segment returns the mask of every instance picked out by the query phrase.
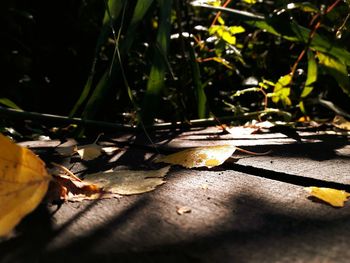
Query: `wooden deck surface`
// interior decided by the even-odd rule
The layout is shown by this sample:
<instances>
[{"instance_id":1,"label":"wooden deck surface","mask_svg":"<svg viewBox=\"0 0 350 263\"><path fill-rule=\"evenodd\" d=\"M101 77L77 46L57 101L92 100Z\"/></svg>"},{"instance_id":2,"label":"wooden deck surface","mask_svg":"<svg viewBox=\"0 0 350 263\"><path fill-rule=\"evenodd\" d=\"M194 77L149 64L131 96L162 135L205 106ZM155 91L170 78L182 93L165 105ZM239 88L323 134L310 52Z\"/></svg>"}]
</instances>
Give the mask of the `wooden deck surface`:
<instances>
[{"instance_id":1,"label":"wooden deck surface","mask_svg":"<svg viewBox=\"0 0 350 263\"><path fill-rule=\"evenodd\" d=\"M341 134L304 132L295 134L272 133L235 137L221 134L214 128L185 132L159 134L152 139L162 154L188 147L231 143L246 149L258 152L273 150L268 156L252 156L238 152L234 156L236 160L212 169L186 169L176 166L172 167L166 178L166 183L150 193L113 199L73 203L67 202L52 216L55 207L43 204L19 225L16 237L0 243L0 263L28 262L191 262L349 262L350 254L349 244L350 228L350 202L340 209L309 199L304 187L309 186L333 187L350 191L350 154L349 135ZM106 143L117 142L121 144L127 142L135 144L112 158L90 163L82 163L73 158L63 159L63 164L67 165L77 162L72 171L77 173L104 170L121 166L140 167L144 169L150 165L146 160L156 153L144 136L119 135L109 137ZM27 142L44 158L48 148L55 146L55 142ZM179 215L176 208L184 206L190 207L192 212Z\"/></svg>"}]
</instances>

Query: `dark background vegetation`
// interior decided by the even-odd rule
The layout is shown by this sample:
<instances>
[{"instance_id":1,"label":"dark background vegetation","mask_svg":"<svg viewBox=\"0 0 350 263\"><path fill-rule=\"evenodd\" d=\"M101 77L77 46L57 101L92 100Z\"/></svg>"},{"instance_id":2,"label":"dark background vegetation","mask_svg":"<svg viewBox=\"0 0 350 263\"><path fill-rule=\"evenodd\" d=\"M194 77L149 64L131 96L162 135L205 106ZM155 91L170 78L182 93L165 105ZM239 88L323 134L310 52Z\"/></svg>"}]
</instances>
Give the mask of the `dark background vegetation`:
<instances>
[{"instance_id":1,"label":"dark background vegetation","mask_svg":"<svg viewBox=\"0 0 350 263\"><path fill-rule=\"evenodd\" d=\"M15 107L3 99L8 99L23 110L123 123L136 123L142 120L148 124L158 121L181 121L212 116L239 116L254 112L251 118L295 120L303 116L314 118L332 118L336 112L348 117L350 110L348 68L350 64L348 23L349 5L348 1L296 1L291 8L291 1L258 1L254 4L247 1L222 1L220 5L227 4L227 8L264 16L265 25L257 26L255 18L225 11L217 17L217 11L207 7L193 7L189 1L149 1L95 0L31 1L5 1L0 3L0 62L2 70L0 97L3 105ZM218 31L213 31L211 26L221 26L224 31L233 26L242 26L245 31L224 36ZM282 86L281 93L276 86L281 77L293 73L292 81ZM307 96L302 96L308 77L315 79L310 85L312 90ZM320 52L336 63L320 63ZM307 34L300 36L296 27L308 28ZM312 57L316 64L313 71L309 69ZM239 97L233 95L248 88L256 89L244 91ZM272 27L276 33L270 33L266 26ZM298 59L304 49L305 55ZM317 37L326 42L317 42ZM314 29L316 36L310 34ZM268 109L274 109L273 114Z\"/></svg>"}]
</instances>

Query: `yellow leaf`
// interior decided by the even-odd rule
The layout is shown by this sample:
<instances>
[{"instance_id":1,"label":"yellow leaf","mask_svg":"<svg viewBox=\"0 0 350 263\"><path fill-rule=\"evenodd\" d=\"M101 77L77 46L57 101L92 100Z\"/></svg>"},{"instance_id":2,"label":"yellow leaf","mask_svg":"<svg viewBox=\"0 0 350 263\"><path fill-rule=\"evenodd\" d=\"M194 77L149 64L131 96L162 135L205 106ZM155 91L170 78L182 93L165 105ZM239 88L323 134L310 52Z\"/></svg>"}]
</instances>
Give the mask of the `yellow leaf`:
<instances>
[{"instance_id":1,"label":"yellow leaf","mask_svg":"<svg viewBox=\"0 0 350 263\"><path fill-rule=\"evenodd\" d=\"M258 1L256 0L243 0L243 2L250 4L254 4Z\"/></svg>"},{"instance_id":2,"label":"yellow leaf","mask_svg":"<svg viewBox=\"0 0 350 263\"><path fill-rule=\"evenodd\" d=\"M4 236L10 233L15 226L19 223L21 219L36 208L46 193L51 176L47 172L44 162L31 151L29 149L18 146L6 137L0 134L0 236Z\"/></svg>"},{"instance_id":3,"label":"yellow leaf","mask_svg":"<svg viewBox=\"0 0 350 263\"><path fill-rule=\"evenodd\" d=\"M131 170L120 170L112 172L98 173L86 175L83 182L95 185L103 189L107 196L108 193L113 194L128 195L139 194L151 191L155 189L156 187L165 183L163 179L169 170L170 166L168 166L158 170L137 171Z\"/></svg>"},{"instance_id":4,"label":"yellow leaf","mask_svg":"<svg viewBox=\"0 0 350 263\"><path fill-rule=\"evenodd\" d=\"M338 190L330 188L309 187L305 188L311 195L312 196L317 198L335 207L342 207L344 206L344 202L347 201L350 196L350 194L345 191L341 190Z\"/></svg>"},{"instance_id":5,"label":"yellow leaf","mask_svg":"<svg viewBox=\"0 0 350 263\"><path fill-rule=\"evenodd\" d=\"M341 129L345 130L350 131L350 122L345 119L344 117L337 115L333 120L332 124L336 127L340 129Z\"/></svg>"},{"instance_id":6,"label":"yellow leaf","mask_svg":"<svg viewBox=\"0 0 350 263\"><path fill-rule=\"evenodd\" d=\"M187 168L202 167L207 167L209 168L220 165L233 154L237 147L230 145L223 145L221 146L213 146L201 147L189 149L183 151L159 158L154 162L162 162L171 164L175 164L183 166Z\"/></svg>"}]
</instances>

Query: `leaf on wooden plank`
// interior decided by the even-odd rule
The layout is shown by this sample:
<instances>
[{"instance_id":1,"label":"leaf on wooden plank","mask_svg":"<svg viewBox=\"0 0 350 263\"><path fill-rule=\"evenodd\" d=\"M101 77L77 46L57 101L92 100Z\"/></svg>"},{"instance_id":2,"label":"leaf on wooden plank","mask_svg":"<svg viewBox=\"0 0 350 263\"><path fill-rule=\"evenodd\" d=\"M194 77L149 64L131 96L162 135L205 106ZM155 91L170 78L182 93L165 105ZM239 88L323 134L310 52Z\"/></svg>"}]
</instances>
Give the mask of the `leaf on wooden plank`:
<instances>
[{"instance_id":1,"label":"leaf on wooden plank","mask_svg":"<svg viewBox=\"0 0 350 263\"><path fill-rule=\"evenodd\" d=\"M155 189L156 187L165 183L164 178L168 172L171 166L168 166L158 170L148 170L144 171L138 170L120 170L112 172L98 173L86 175L83 182L96 185L101 188L107 194L113 194L128 195L139 194L151 191Z\"/></svg>"},{"instance_id":2,"label":"leaf on wooden plank","mask_svg":"<svg viewBox=\"0 0 350 263\"><path fill-rule=\"evenodd\" d=\"M180 165L186 168L205 167L211 168L220 165L232 155L236 149L236 147L231 145L222 145L220 146L215 146L199 147L185 150L166 156L161 157L155 160L155 162L164 162L164 163Z\"/></svg>"},{"instance_id":3,"label":"leaf on wooden plank","mask_svg":"<svg viewBox=\"0 0 350 263\"><path fill-rule=\"evenodd\" d=\"M73 146L58 147L54 150L60 155L66 157L71 156L75 153L76 153L78 148L77 147L76 145L71 145Z\"/></svg>"},{"instance_id":4,"label":"leaf on wooden plank","mask_svg":"<svg viewBox=\"0 0 350 263\"><path fill-rule=\"evenodd\" d=\"M337 128L345 130L350 131L350 122L348 121L343 117L339 115L336 115L333 120L332 122L333 126L337 127Z\"/></svg>"},{"instance_id":5,"label":"leaf on wooden plank","mask_svg":"<svg viewBox=\"0 0 350 263\"><path fill-rule=\"evenodd\" d=\"M9 139L1 134L0 135L0 219L0 236L5 236L11 232L12 230L21 220L25 216L36 208L46 194L51 177L46 170L44 162L31 151L28 149L17 145Z\"/></svg>"},{"instance_id":6,"label":"leaf on wooden plank","mask_svg":"<svg viewBox=\"0 0 350 263\"><path fill-rule=\"evenodd\" d=\"M95 159L101 155L102 153L101 148L102 150L102 146L98 145L95 143L91 144L90 144L78 147L77 152L81 158L83 160L87 161Z\"/></svg>"},{"instance_id":7,"label":"leaf on wooden plank","mask_svg":"<svg viewBox=\"0 0 350 263\"><path fill-rule=\"evenodd\" d=\"M54 183L50 185L50 192L47 197L48 202L67 201L74 201L91 200L101 198L105 192L101 188L96 185L84 182L67 168L59 164L52 162L51 164L55 166L60 169L60 174L54 174Z\"/></svg>"},{"instance_id":8,"label":"leaf on wooden plank","mask_svg":"<svg viewBox=\"0 0 350 263\"><path fill-rule=\"evenodd\" d=\"M238 137L246 135L250 135L259 131L261 129L258 127L251 127L239 126L235 126L233 127L225 128L226 131L232 135L236 137Z\"/></svg>"},{"instance_id":9,"label":"leaf on wooden plank","mask_svg":"<svg viewBox=\"0 0 350 263\"><path fill-rule=\"evenodd\" d=\"M54 186L55 189L52 189L53 195L49 196L50 201L56 201L61 200L66 201L73 201L92 200L102 198L104 197L104 191L99 186L80 180L68 175L58 174L60 175L55 175L55 179L56 183ZM112 196L108 196L109 198Z\"/></svg>"},{"instance_id":10,"label":"leaf on wooden plank","mask_svg":"<svg viewBox=\"0 0 350 263\"><path fill-rule=\"evenodd\" d=\"M119 150L119 148L117 147L110 147L112 146L107 147L101 146L95 143L91 143L93 144L90 144L78 147L76 152L78 153L81 158L81 159L86 161L93 160L99 157L103 152L108 153L110 153Z\"/></svg>"},{"instance_id":11,"label":"leaf on wooden plank","mask_svg":"<svg viewBox=\"0 0 350 263\"><path fill-rule=\"evenodd\" d=\"M347 201L350 196L350 194L343 190L338 190L330 188L311 187L307 187L306 189L310 194L310 195L319 199L335 207L342 207L344 206L344 202Z\"/></svg>"}]
</instances>

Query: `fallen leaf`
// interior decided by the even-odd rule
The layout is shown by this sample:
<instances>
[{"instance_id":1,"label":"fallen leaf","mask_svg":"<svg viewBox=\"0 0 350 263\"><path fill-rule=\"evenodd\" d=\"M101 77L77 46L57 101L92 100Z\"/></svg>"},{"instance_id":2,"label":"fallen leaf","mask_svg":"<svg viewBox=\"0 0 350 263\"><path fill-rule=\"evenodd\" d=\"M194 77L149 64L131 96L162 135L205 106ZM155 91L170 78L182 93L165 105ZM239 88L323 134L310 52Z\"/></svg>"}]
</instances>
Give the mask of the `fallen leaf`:
<instances>
[{"instance_id":1,"label":"fallen leaf","mask_svg":"<svg viewBox=\"0 0 350 263\"><path fill-rule=\"evenodd\" d=\"M51 191L48 198L49 202L66 201L66 200L71 201L77 201L97 199L101 197L104 193L102 189L96 185L82 181L80 178L75 175L67 168L59 164L51 162L53 163L50 163L60 169L61 173L54 175L55 180L55 184L51 184Z\"/></svg>"},{"instance_id":2,"label":"fallen leaf","mask_svg":"<svg viewBox=\"0 0 350 263\"><path fill-rule=\"evenodd\" d=\"M31 151L28 149L17 145L9 139L1 134L0 135L0 219L0 236L4 236L10 233L12 230L21 220L25 216L36 208L46 194L51 177L46 170L44 162Z\"/></svg>"},{"instance_id":3,"label":"fallen leaf","mask_svg":"<svg viewBox=\"0 0 350 263\"><path fill-rule=\"evenodd\" d=\"M225 129L227 132L236 137L238 137L246 135L250 135L254 133L255 133L261 129L258 127L250 127L240 126L236 126L234 127L230 127Z\"/></svg>"},{"instance_id":4,"label":"fallen leaf","mask_svg":"<svg viewBox=\"0 0 350 263\"><path fill-rule=\"evenodd\" d=\"M350 196L350 194L343 190L338 190L330 188L309 187L305 188L310 194L310 195L319 199L335 207L342 207L344 206L344 202L347 201Z\"/></svg>"},{"instance_id":5,"label":"fallen leaf","mask_svg":"<svg viewBox=\"0 0 350 263\"><path fill-rule=\"evenodd\" d=\"M170 166L168 166L158 170L150 170L144 171L136 170L120 170L112 172L98 173L86 175L83 181L84 182L89 184L93 184L103 189L106 194L113 194L128 195L139 194L151 191L155 189L156 187L165 183L163 179L169 170Z\"/></svg>"},{"instance_id":6,"label":"fallen leaf","mask_svg":"<svg viewBox=\"0 0 350 263\"><path fill-rule=\"evenodd\" d=\"M275 124L269 121L265 121L261 122L255 122L251 124L251 127L257 127L261 129L269 129L275 126Z\"/></svg>"},{"instance_id":7,"label":"fallen leaf","mask_svg":"<svg viewBox=\"0 0 350 263\"><path fill-rule=\"evenodd\" d=\"M190 207L186 206L180 206L182 207L177 207L177 211L176 211L179 215L183 215L185 213L190 213L192 211Z\"/></svg>"},{"instance_id":8,"label":"fallen leaf","mask_svg":"<svg viewBox=\"0 0 350 263\"><path fill-rule=\"evenodd\" d=\"M202 167L206 167L211 168L220 165L233 154L237 147L230 145L223 145L221 146L214 146L200 147L189 149L172 154L165 156L159 158L154 161L157 162L162 162L170 164L175 164L180 165L187 168Z\"/></svg>"},{"instance_id":9,"label":"fallen leaf","mask_svg":"<svg viewBox=\"0 0 350 263\"><path fill-rule=\"evenodd\" d=\"M95 143L91 144L85 145L84 146L80 146L77 148L77 152L81 158L82 159L86 161L92 160L97 158L98 157L102 154L102 146L98 145Z\"/></svg>"},{"instance_id":10,"label":"fallen leaf","mask_svg":"<svg viewBox=\"0 0 350 263\"><path fill-rule=\"evenodd\" d=\"M64 201L72 201L93 200L103 198L104 192L101 188L96 185L86 182L80 180L76 180L68 175L59 174L54 176L56 183L56 189L52 191L61 195L57 196L50 197L55 201L61 200ZM109 198L112 196L108 196Z\"/></svg>"},{"instance_id":11,"label":"fallen leaf","mask_svg":"<svg viewBox=\"0 0 350 263\"><path fill-rule=\"evenodd\" d=\"M102 152L107 153L107 154L112 153L116 151L120 150L120 148L115 146L107 146L109 147L105 147L101 148Z\"/></svg>"},{"instance_id":12,"label":"fallen leaf","mask_svg":"<svg viewBox=\"0 0 350 263\"><path fill-rule=\"evenodd\" d=\"M81 159L85 160L86 161L93 160L100 156L103 152L108 153L110 153L119 150L119 148L118 147L110 146L107 147L101 146L95 143L91 144L90 144L78 147L76 152L80 155Z\"/></svg>"},{"instance_id":13,"label":"fallen leaf","mask_svg":"<svg viewBox=\"0 0 350 263\"><path fill-rule=\"evenodd\" d=\"M62 156L67 157L72 156L73 154L77 152L77 146L75 145L72 146L61 147L57 147L55 150L55 151Z\"/></svg>"},{"instance_id":14,"label":"fallen leaf","mask_svg":"<svg viewBox=\"0 0 350 263\"><path fill-rule=\"evenodd\" d=\"M72 156L73 154L77 152L77 142L73 139L68 139L63 143L58 144L55 148L55 151L60 155L66 157Z\"/></svg>"},{"instance_id":15,"label":"fallen leaf","mask_svg":"<svg viewBox=\"0 0 350 263\"><path fill-rule=\"evenodd\" d=\"M337 127L337 128L345 130L350 131L350 122L348 121L343 117L339 115L336 115L333 120L332 125L333 123L333 126Z\"/></svg>"}]
</instances>

